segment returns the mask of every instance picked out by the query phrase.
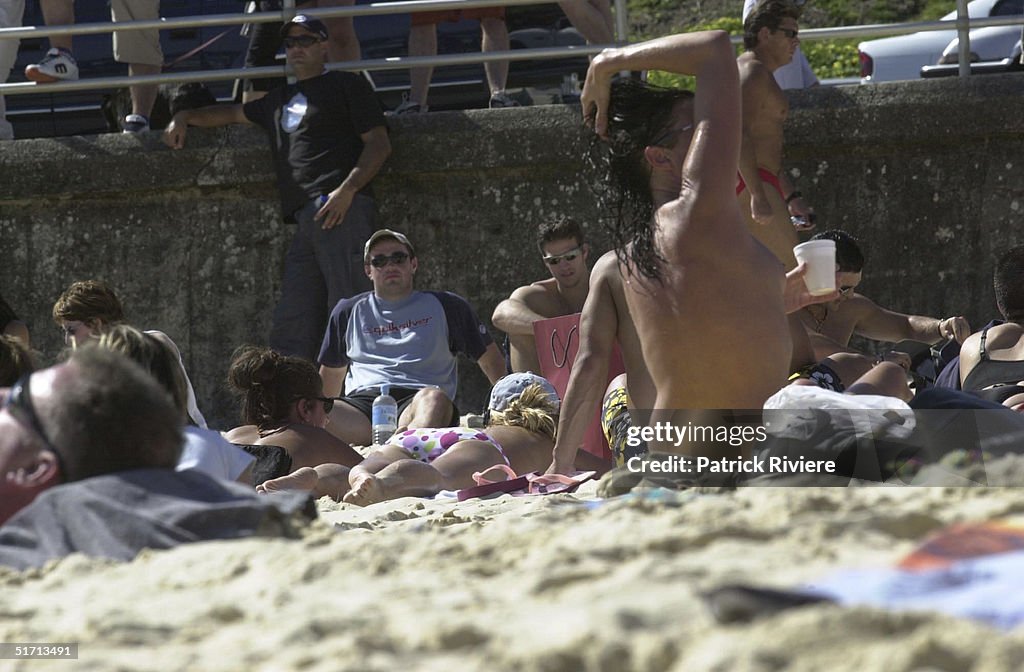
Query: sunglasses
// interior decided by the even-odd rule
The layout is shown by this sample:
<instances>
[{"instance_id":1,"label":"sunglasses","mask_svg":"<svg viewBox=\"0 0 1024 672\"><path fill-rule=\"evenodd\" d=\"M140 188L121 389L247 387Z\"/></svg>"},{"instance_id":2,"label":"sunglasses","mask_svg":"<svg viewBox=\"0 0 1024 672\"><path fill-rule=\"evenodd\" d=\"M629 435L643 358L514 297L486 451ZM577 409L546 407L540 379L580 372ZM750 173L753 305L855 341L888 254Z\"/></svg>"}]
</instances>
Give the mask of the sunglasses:
<instances>
[{"instance_id":1,"label":"sunglasses","mask_svg":"<svg viewBox=\"0 0 1024 672\"><path fill-rule=\"evenodd\" d=\"M9 391L6 400L1 408L9 411L16 419L34 432L42 441L45 449L54 454L62 475L67 474L60 454L47 435L41 424L31 399L30 388L30 380L31 374L25 374L15 382Z\"/></svg>"},{"instance_id":2,"label":"sunglasses","mask_svg":"<svg viewBox=\"0 0 1024 672\"><path fill-rule=\"evenodd\" d=\"M781 32L789 39L795 39L798 35L799 31L791 29L779 28L776 32Z\"/></svg>"},{"instance_id":3,"label":"sunglasses","mask_svg":"<svg viewBox=\"0 0 1024 672\"><path fill-rule=\"evenodd\" d=\"M693 124L689 124L682 127L668 129L654 139L650 144L652 146L661 146L666 143L671 138L687 131L693 128Z\"/></svg>"},{"instance_id":4,"label":"sunglasses","mask_svg":"<svg viewBox=\"0 0 1024 672\"><path fill-rule=\"evenodd\" d=\"M549 266L556 266L563 260L572 262L581 254L581 246L578 246L562 254L550 256L544 256L543 259Z\"/></svg>"},{"instance_id":5,"label":"sunglasses","mask_svg":"<svg viewBox=\"0 0 1024 672\"><path fill-rule=\"evenodd\" d=\"M399 251L389 255L377 255L371 258L369 264L376 268L385 268L389 263L393 263L396 265L403 265L411 256L406 252Z\"/></svg>"},{"instance_id":6,"label":"sunglasses","mask_svg":"<svg viewBox=\"0 0 1024 672\"><path fill-rule=\"evenodd\" d=\"M302 35L304 36L290 37L283 38L283 44L286 49L297 47L308 48L322 41L317 37L309 35Z\"/></svg>"}]
</instances>

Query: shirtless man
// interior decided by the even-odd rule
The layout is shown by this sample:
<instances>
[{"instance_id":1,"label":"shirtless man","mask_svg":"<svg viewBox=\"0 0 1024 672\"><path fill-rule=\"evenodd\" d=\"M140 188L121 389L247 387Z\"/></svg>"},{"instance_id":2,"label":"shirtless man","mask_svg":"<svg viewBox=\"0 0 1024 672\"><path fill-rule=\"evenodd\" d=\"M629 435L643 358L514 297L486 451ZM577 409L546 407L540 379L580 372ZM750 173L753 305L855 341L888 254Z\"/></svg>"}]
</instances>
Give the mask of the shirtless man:
<instances>
[{"instance_id":1,"label":"shirtless man","mask_svg":"<svg viewBox=\"0 0 1024 672\"><path fill-rule=\"evenodd\" d=\"M781 262L749 233L735 195L736 168L740 153L741 117L739 78L732 47L725 32L712 31L671 36L602 52L590 65L581 99L585 118L611 144L610 175L621 193L616 218L617 240L631 241L600 258L591 275L591 288L581 316L581 342L563 405L550 472L569 473L582 438L604 391L611 344L617 340L623 354L632 409L654 409L650 421L720 420L719 412L686 409L760 409L767 398L785 384L792 350L785 313L808 299L804 295L791 307ZM617 71L654 69L696 75L696 93L653 88L631 80L610 81ZM696 454L697 446L649 443L651 450Z\"/></svg>"},{"instance_id":2,"label":"shirtless man","mask_svg":"<svg viewBox=\"0 0 1024 672\"><path fill-rule=\"evenodd\" d=\"M830 230L813 236L813 240L834 240L836 244L837 282L839 297L827 303L806 306L797 314L809 333L816 360L842 353L850 353L849 342L854 334L870 339L895 343L904 340L933 344L945 339L954 339L961 344L971 334L970 326L964 316L956 316L939 319L925 316L904 314L886 309L855 291L862 279L864 257L854 238L841 230ZM909 357L902 353L897 353L907 359L902 365L909 367ZM893 361L900 361L898 355Z\"/></svg>"},{"instance_id":3,"label":"shirtless man","mask_svg":"<svg viewBox=\"0 0 1024 672\"><path fill-rule=\"evenodd\" d=\"M775 70L791 61L799 44L797 20L801 10L788 0L765 0L754 9L744 22L744 45L747 51L737 58L742 91L743 134L736 194L752 234L769 248L783 263L788 271L797 265L791 249L799 242L791 216L802 218L801 228L813 228L813 212L782 170L783 140L783 125L788 113L788 100L772 75Z\"/></svg>"},{"instance_id":4,"label":"shirtless man","mask_svg":"<svg viewBox=\"0 0 1024 672\"><path fill-rule=\"evenodd\" d=\"M492 316L493 324L509 335L509 351L512 372L541 371L534 336L533 323L539 320L577 313L581 311L588 294L590 273L587 266L589 247L584 241L582 231L578 223L565 216L540 224L537 241L542 257L552 277L517 289L497 306Z\"/></svg>"}]
</instances>

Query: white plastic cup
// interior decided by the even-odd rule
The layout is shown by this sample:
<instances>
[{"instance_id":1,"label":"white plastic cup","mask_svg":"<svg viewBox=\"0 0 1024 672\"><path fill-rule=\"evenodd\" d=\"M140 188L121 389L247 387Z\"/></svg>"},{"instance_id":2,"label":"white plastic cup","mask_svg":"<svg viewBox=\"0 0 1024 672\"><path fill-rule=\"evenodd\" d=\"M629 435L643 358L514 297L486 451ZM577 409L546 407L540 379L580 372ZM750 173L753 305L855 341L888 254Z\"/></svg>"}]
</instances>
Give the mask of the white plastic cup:
<instances>
[{"instance_id":1,"label":"white plastic cup","mask_svg":"<svg viewBox=\"0 0 1024 672\"><path fill-rule=\"evenodd\" d=\"M806 263L807 271L803 278L809 293L813 296L820 296L832 293L836 288L835 282L836 264L835 260L836 252L836 245L834 240L813 240L799 244L794 247L794 255L799 263Z\"/></svg>"}]
</instances>

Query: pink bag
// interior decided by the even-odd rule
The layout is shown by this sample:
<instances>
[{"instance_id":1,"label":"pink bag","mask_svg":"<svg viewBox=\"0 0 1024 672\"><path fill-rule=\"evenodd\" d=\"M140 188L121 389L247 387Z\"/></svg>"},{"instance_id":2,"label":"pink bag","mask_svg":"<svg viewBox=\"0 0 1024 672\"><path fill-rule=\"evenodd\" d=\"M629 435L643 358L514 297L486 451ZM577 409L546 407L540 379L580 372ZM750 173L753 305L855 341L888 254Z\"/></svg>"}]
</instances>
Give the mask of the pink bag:
<instances>
[{"instance_id":1,"label":"pink bag","mask_svg":"<svg viewBox=\"0 0 1024 672\"><path fill-rule=\"evenodd\" d=\"M533 322L537 354L541 367L541 373L556 389L560 398L564 398L572 368L580 343L579 325L580 313L541 320ZM601 427L601 411L599 407L584 436L583 449L604 460L612 460L611 453ZM613 348L609 364L608 376L605 384L625 371L620 350L616 342Z\"/></svg>"}]
</instances>

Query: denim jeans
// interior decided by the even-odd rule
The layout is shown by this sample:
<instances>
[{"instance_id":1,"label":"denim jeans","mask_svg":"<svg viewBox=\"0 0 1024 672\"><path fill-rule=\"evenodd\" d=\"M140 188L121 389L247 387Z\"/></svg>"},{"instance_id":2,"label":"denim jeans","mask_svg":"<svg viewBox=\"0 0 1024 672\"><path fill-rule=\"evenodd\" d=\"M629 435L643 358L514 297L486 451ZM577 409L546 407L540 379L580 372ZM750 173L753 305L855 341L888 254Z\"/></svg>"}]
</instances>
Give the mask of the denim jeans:
<instances>
[{"instance_id":1,"label":"denim jeans","mask_svg":"<svg viewBox=\"0 0 1024 672\"><path fill-rule=\"evenodd\" d=\"M375 200L357 193L343 221L331 229L325 231L313 217L320 206L313 200L295 214L297 229L285 258L281 297L273 313L269 343L271 348L283 354L297 356L316 362L331 310L341 300L371 289L372 285L364 270L363 248L375 226Z\"/></svg>"}]
</instances>

